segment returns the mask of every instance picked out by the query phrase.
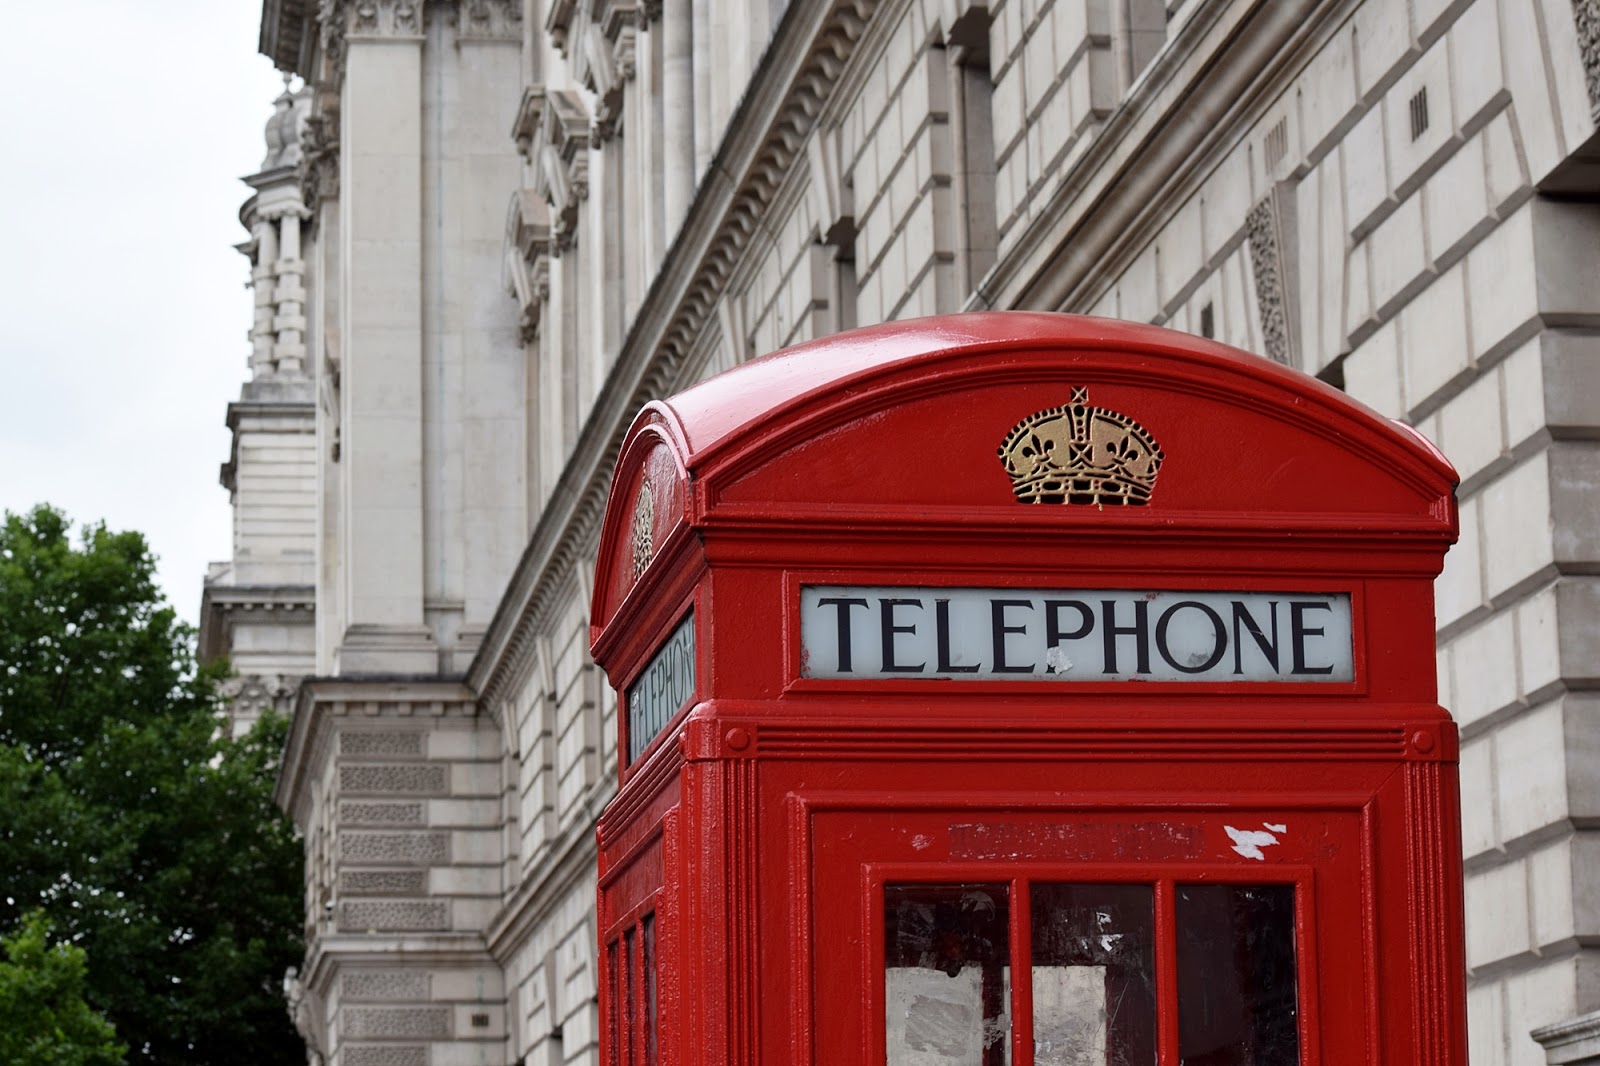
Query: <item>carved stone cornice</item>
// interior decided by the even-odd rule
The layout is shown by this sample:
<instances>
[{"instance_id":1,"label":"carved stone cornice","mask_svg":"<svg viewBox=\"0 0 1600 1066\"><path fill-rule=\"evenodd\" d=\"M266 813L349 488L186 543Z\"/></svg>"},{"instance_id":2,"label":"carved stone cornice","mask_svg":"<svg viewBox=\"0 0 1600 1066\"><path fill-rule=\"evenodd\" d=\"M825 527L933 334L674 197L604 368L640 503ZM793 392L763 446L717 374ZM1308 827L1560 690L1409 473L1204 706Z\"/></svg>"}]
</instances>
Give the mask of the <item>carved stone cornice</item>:
<instances>
[{"instance_id":1,"label":"carved stone cornice","mask_svg":"<svg viewBox=\"0 0 1600 1066\"><path fill-rule=\"evenodd\" d=\"M316 39L314 14L317 7L317 0L264 0L258 42L259 51L270 59L278 69L299 74L304 77L310 77L311 46Z\"/></svg>"},{"instance_id":2,"label":"carved stone cornice","mask_svg":"<svg viewBox=\"0 0 1600 1066\"><path fill-rule=\"evenodd\" d=\"M1600 1062L1600 1010L1534 1029L1529 1035L1544 1048L1547 1063L1562 1066L1591 1066Z\"/></svg>"}]
</instances>

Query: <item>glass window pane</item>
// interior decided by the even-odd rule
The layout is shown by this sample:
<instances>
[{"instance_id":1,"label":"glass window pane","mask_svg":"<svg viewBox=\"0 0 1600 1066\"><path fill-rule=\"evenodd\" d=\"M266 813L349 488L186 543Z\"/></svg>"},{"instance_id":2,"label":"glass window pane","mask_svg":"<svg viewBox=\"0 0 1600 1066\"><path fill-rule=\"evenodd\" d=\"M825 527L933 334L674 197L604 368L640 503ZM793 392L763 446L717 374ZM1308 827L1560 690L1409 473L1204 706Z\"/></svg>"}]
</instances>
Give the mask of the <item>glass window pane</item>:
<instances>
[{"instance_id":1,"label":"glass window pane","mask_svg":"<svg viewBox=\"0 0 1600 1066\"><path fill-rule=\"evenodd\" d=\"M623 940L623 973L624 997L623 1030L628 1047L625 1059L631 1066L638 1061L638 1019L635 986L635 936L633 928L625 929Z\"/></svg>"},{"instance_id":2,"label":"glass window pane","mask_svg":"<svg viewBox=\"0 0 1600 1066\"><path fill-rule=\"evenodd\" d=\"M607 1057L607 1066L621 1066L619 1015L624 1008L620 991L622 978L620 970L618 941L612 939L607 946L607 968L609 977L610 1007L606 1021L609 1046Z\"/></svg>"},{"instance_id":3,"label":"glass window pane","mask_svg":"<svg viewBox=\"0 0 1600 1066\"><path fill-rule=\"evenodd\" d=\"M1180 1063L1184 1066L1299 1066L1299 1046L1294 900L1294 886L1179 885L1176 903Z\"/></svg>"},{"instance_id":4,"label":"glass window pane","mask_svg":"<svg viewBox=\"0 0 1600 1066\"><path fill-rule=\"evenodd\" d=\"M1036 884L1031 887L1032 999L1036 1066L1154 1066L1157 1054L1154 943L1154 893L1150 885L1082 884Z\"/></svg>"},{"instance_id":5,"label":"glass window pane","mask_svg":"<svg viewBox=\"0 0 1600 1066\"><path fill-rule=\"evenodd\" d=\"M642 923L642 957L645 1017L644 1056L645 1066L657 1066L657 1038L658 1016L656 970L655 921L653 911L644 917Z\"/></svg>"},{"instance_id":6,"label":"glass window pane","mask_svg":"<svg viewBox=\"0 0 1600 1066\"><path fill-rule=\"evenodd\" d=\"M886 1041L888 1066L1008 1066L1010 1060L1009 887L1003 884L891 885L885 888Z\"/></svg>"}]
</instances>

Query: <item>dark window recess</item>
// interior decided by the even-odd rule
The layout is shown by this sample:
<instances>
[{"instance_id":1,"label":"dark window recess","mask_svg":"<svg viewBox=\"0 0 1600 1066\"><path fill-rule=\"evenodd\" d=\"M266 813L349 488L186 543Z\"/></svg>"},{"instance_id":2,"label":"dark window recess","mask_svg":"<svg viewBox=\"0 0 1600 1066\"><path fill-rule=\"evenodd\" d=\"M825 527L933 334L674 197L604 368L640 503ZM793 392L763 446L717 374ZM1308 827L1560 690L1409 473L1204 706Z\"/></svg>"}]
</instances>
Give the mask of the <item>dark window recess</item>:
<instances>
[{"instance_id":1,"label":"dark window recess","mask_svg":"<svg viewBox=\"0 0 1600 1066\"><path fill-rule=\"evenodd\" d=\"M1413 141L1417 140L1429 127L1429 117L1427 91L1425 86L1417 91L1409 100L1410 135Z\"/></svg>"},{"instance_id":2,"label":"dark window recess","mask_svg":"<svg viewBox=\"0 0 1600 1066\"><path fill-rule=\"evenodd\" d=\"M622 976L619 964L619 941L613 940L607 944L607 966L610 982L609 990L613 1006L607 1013L606 1025L609 1044L607 1059L607 1066L620 1066L621 1058L619 1016L618 1006L622 1001L620 995Z\"/></svg>"},{"instance_id":3,"label":"dark window recess","mask_svg":"<svg viewBox=\"0 0 1600 1066\"><path fill-rule=\"evenodd\" d=\"M1208 339L1215 339L1215 321L1214 306L1212 302L1208 302L1200 309L1199 322L1200 335Z\"/></svg>"},{"instance_id":4,"label":"dark window recess","mask_svg":"<svg viewBox=\"0 0 1600 1066\"><path fill-rule=\"evenodd\" d=\"M1011 1060L1009 913L1008 886L1001 884L891 885L885 887L885 957L886 1045L888 1066L927 1062L961 1063L965 1066L1008 1066Z\"/></svg>"},{"instance_id":5,"label":"dark window recess","mask_svg":"<svg viewBox=\"0 0 1600 1066\"><path fill-rule=\"evenodd\" d=\"M605 1021L609 1045L605 1066L655 1066L658 1060L658 1010L657 951L655 917L652 911L637 922L624 928L619 938L610 941L606 948L608 987L612 1004Z\"/></svg>"},{"instance_id":6,"label":"dark window recess","mask_svg":"<svg viewBox=\"0 0 1600 1066\"><path fill-rule=\"evenodd\" d=\"M1035 1066L1076 1066L1088 1062L1110 1066L1154 1066L1157 1057L1153 887L1149 885L1081 884L1034 884L1031 889L1031 969Z\"/></svg>"},{"instance_id":7,"label":"dark window recess","mask_svg":"<svg viewBox=\"0 0 1600 1066\"><path fill-rule=\"evenodd\" d=\"M624 989L624 1023L627 1039L626 1061L632 1066L638 1062L638 1047L639 1021L636 973L635 929L627 928L623 935L623 961L622 978Z\"/></svg>"},{"instance_id":8,"label":"dark window recess","mask_svg":"<svg viewBox=\"0 0 1600 1066\"><path fill-rule=\"evenodd\" d=\"M1180 1066L1296 1066L1300 1063L1295 933L1294 886L1179 885L1176 896L1179 1036Z\"/></svg>"},{"instance_id":9,"label":"dark window recess","mask_svg":"<svg viewBox=\"0 0 1600 1066\"><path fill-rule=\"evenodd\" d=\"M657 1061L658 997L656 974L655 920L653 912L644 917L641 924L641 951L643 972L642 977L645 1018L644 1049L644 1066L655 1066Z\"/></svg>"},{"instance_id":10,"label":"dark window recess","mask_svg":"<svg viewBox=\"0 0 1600 1066\"><path fill-rule=\"evenodd\" d=\"M470 1023L473 1028L487 1028L490 1024L490 1016L486 1013L473 1013L470 1017Z\"/></svg>"}]
</instances>

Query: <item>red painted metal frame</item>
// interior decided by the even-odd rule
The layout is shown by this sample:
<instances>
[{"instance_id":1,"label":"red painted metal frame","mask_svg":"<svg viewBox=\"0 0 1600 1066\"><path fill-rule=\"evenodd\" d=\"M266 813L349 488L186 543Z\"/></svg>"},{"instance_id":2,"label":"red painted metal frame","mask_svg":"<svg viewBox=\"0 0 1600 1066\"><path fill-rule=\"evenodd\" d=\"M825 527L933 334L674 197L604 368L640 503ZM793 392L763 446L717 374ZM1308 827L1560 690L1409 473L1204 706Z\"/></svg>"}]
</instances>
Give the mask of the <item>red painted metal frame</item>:
<instances>
[{"instance_id":1,"label":"red painted metal frame","mask_svg":"<svg viewBox=\"0 0 1600 1066\"><path fill-rule=\"evenodd\" d=\"M605 945L654 912L662 1066L883 1063L881 888L884 877L949 881L1115 876L1157 884L1158 919L1171 928L1172 884L1205 878L1296 883L1303 1062L1454 1066L1466 1061L1456 729L1436 702L1431 584L1457 531L1451 468L1426 441L1311 378L1210 342L1149 327L1055 315L977 314L876 327L774 354L644 409L623 443L602 528L591 621L592 652L619 692L619 792L600 820L599 904L601 1016L622 1024ZM826 680L800 677L799 590L804 584L1026 588L1123 588L1349 592L1356 664L1351 683ZM1101 508L1018 504L994 451L1013 424L1066 401L1072 388L1144 425L1166 454L1148 507ZM630 765L625 692L688 609L696 615L696 697ZM1036 850L1003 861L963 845L962 826L995 815L1040 828ZM1232 854L1216 826L1255 815L1292 828L1261 862ZM1140 844L1133 817L1188 827L1189 854ZM1158 1066L1176 1066L1176 1028L1166 996ZM1319 849L1302 850L1296 826L1344 826ZM601 1024L602 1063L636 1046ZM909 852L905 827L922 826L930 844ZM1027 1033L1021 977L1012 1024ZM1014 1042L1016 1066L1031 1061L1024 1038Z\"/></svg>"}]
</instances>

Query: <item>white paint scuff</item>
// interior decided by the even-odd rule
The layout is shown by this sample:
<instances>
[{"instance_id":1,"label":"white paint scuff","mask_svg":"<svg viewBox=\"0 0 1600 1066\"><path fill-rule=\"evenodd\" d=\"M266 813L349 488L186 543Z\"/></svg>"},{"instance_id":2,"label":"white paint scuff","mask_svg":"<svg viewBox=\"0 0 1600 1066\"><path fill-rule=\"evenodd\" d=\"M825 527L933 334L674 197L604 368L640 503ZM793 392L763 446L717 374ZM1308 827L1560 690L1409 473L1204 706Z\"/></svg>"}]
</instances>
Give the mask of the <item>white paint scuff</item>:
<instances>
[{"instance_id":1,"label":"white paint scuff","mask_svg":"<svg viewBox=\"0 0 1600 1066\"><path fill-rule=\"evenodd\" d=\"M1232 850L1244 858L1265 861L1265 855L1262 848L1279 844L1278 834L1286 833L1287 827L1286 823L1262 823L1264 829L1240 829L1227 824L1223 827L1233 843Z\"/></svg>"}]
</instances>

